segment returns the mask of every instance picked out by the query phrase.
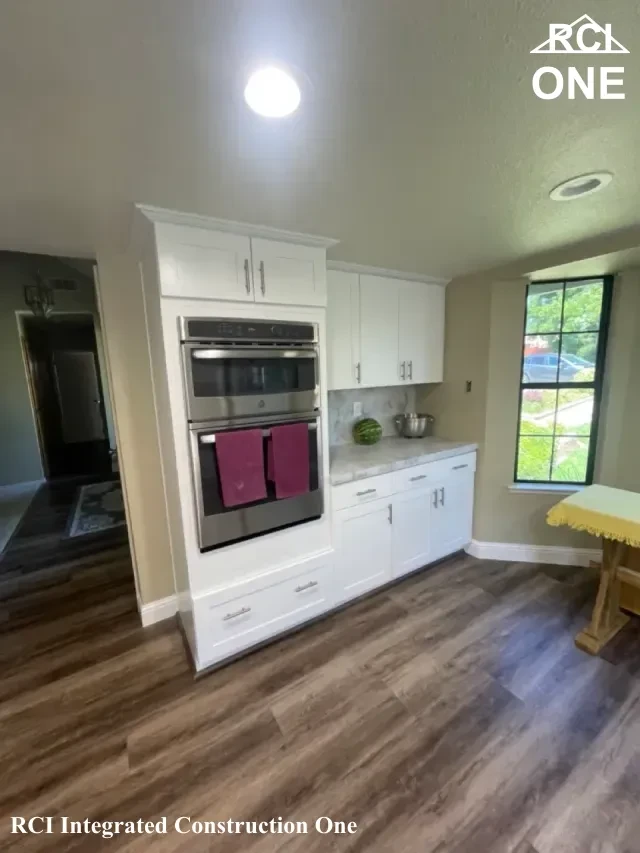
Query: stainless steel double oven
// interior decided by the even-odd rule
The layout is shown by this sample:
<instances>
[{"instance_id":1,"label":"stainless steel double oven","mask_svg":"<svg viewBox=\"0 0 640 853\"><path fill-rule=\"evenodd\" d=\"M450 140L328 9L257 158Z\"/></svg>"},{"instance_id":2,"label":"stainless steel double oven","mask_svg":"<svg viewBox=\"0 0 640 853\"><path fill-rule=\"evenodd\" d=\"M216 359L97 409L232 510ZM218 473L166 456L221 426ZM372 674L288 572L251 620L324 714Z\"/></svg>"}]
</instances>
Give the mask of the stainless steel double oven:
<instances>
[{"instance_id":1,"label":"stainless steel double oven","mask_svg":"<svg viewBox=\"0 0 640 853\"><path fill-rule=\"evenodd\" d=\"M204 551L319 518L323 512L323 497L318 372L318 337L316 324L211 318L185 318L180 319L183 372L191 450L200 549ZM228 507L224 506L215 438L219 433L261 429L264 460L268 458L268 445L273 427L294 423L306 424L308 440L309 491L294 497L278 499L273 482L266 478L266 498L251 503Z\"/></svg>"}]
</instances>

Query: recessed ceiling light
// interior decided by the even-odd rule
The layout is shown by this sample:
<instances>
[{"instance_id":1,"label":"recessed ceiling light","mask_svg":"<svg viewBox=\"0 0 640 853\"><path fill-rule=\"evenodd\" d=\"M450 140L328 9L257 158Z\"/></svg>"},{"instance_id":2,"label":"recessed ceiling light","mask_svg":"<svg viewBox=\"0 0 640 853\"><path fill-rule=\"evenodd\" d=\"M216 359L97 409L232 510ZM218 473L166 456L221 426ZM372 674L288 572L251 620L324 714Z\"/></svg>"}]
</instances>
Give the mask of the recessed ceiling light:
<instances>
[{"instance_id":1,"label":"recessed ceiling light","mask_svg":"<svg viewBox=\"0 0 640 853\"><path fill-rule=\"evenodd\" d=\"M265 67L253 73L249 79L244 91L244 98L249 107L258 114L267 117L277 118L284 117L291 114L298 108L301 98L300 88L294 79L282 69L275 67Z\"/></svg>"},{"instance_id":2,"label":"recessed ceiling light","mask_svg":"<svg viewBox=\"0 0 640 853\"><path fill-rule=\"evenodd\" d=\"M583 174L563 182L554 188L550 193L550 199L557 201L568 201L577 199L595 193L607 186L613 180L613 174L605 171Z\"/></svg>"}]
</instances>

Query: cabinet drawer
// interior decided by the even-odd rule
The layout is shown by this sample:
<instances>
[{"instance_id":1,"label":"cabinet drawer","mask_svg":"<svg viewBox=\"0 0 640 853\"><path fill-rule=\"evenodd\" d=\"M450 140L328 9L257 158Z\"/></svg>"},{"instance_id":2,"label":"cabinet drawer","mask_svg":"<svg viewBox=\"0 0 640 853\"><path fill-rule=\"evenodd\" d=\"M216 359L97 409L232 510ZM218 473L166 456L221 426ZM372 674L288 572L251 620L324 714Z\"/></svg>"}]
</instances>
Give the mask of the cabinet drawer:
<instances>
[{"instance_id":1,"label":"cabinet drawer","mask_svg":"<svg viewBox=\"0 0 640 853\"><path fill-rule=\"evenodd\" d=\"M330 609L334 602L332 565L329 561L324 561L307 570L293 574L289 571L274 573L278 580L261 588L255 588L255 581L234 588L233 592L225 590L194 600L194 617L198 647L198 659L201 667L207 666L281 633ZM253 591L244 591L245 587L253 587ZM269 576L261 582L268 584Z\"/></svg>"},{"instance_id":2,"label":"cabinet drawer","mask_svg":"<svg viewBox=\"0 0 640 853\"><path fill-rule=\"evenodd\" d=\"M383 474L341 485L332 487L332 505L334 511L369 502L391 495L393 491L393 480L391 474Z\"/></svg>"},{"instance_id":3,"label":"cabinet drawer","mask_svg":"<svg viewBox=\"0 0 640 853\"><path fill-rule=\"evenodd\" d=\"M414 489L424 488L435 482L437 478L437 463L428 463L421 465L415 466L400 470L393 473L393 492L396 493Z\"/></svg>"}]
</instances>

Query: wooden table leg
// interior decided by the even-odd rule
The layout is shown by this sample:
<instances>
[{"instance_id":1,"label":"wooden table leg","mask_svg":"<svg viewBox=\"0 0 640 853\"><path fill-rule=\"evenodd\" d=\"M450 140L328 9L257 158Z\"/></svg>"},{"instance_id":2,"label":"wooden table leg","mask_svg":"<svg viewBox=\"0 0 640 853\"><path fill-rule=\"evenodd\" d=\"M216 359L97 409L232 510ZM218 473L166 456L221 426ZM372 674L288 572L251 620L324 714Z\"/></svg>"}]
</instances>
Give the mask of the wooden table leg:
<instances>
[{"instance_id":1,"label":"wooden table leg","mask_svg":"<svg viewBox=\"0 0 640 853\"><path fill-rule=\"evenodd\" d=\"M620 582L617 572L626 548L623 543L603 538L603 556L599 588L590 624L576 636L575 643L579 648L591 654L598 654L610 639L629 621L629 617L620 611Z\"/></svg>"}]
</instances>

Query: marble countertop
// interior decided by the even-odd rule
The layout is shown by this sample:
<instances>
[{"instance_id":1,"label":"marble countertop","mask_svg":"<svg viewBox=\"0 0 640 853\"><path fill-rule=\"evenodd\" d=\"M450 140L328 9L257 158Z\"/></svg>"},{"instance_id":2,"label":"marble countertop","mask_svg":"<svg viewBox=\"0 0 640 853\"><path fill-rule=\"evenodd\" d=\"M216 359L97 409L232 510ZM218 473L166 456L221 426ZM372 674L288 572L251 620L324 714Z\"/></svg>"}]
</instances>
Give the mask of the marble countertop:
<instances>
[{"instance_id":1,"label":"marble countertop","mask_svg":"<svg viewBox=\"0 0 640 853\"><path fill-rule=\"evenodd\" d=\"M351 444L338 445L330 448L330 479L332 485L338 485L397 470L470 452L477 450L478 445L474 443L457 442L436 438L408 439L400 437L384 437L378 444L370 446Z\"/></svg>"}]
</instances>

